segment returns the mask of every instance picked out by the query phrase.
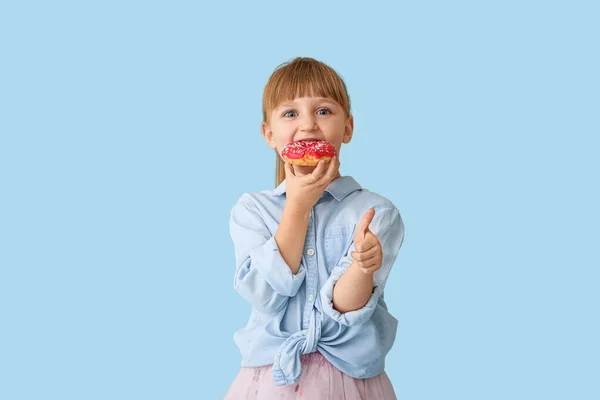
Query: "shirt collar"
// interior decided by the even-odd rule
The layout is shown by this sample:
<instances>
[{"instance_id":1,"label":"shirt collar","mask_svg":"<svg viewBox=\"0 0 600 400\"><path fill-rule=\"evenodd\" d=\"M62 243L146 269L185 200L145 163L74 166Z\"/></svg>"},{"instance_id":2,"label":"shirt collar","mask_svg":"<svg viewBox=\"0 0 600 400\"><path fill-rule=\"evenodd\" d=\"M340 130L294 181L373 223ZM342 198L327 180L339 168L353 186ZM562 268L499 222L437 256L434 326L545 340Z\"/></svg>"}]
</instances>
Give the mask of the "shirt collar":
<instances>
[{"instance_id":1,"label":"shirt collar","mask_svg":"<svg viewBox=\"0 0 600 400\"><path fill-rule=\"evenodd\" d=\"M340 201L354 191L362 189L361 185L351 176L341 176L330 183L325 190L325 192L329 192L336 200ZM272 196L280 196L286 193L286 180L284 180L279 186L272 191Z\"/></svg>"}]
</instances>

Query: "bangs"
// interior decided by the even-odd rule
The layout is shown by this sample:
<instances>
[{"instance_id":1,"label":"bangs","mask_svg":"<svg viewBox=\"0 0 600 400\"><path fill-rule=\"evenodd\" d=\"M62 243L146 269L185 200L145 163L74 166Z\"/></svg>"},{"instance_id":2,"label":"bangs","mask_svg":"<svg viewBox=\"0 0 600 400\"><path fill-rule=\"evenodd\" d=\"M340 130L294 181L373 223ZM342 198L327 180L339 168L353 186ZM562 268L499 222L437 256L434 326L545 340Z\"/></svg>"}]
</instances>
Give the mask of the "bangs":
<instances>
[{"instance_id":1,"label":"bangs","mask_svg":"<svg viewBox=\"0 0 600 400\"><path fill-rule=\"evenodd\" d=\"M274 71L266 85L263 95L263 121L267 121L271 112L281 104L285 102L290 102L299 97L322 97L334 100L345 110L346 116L350 116L350 103L345 84L340 76L330 67L316 60L308 58L297 58L290 62L282 64Z\"/></svg>"}]
</instances>

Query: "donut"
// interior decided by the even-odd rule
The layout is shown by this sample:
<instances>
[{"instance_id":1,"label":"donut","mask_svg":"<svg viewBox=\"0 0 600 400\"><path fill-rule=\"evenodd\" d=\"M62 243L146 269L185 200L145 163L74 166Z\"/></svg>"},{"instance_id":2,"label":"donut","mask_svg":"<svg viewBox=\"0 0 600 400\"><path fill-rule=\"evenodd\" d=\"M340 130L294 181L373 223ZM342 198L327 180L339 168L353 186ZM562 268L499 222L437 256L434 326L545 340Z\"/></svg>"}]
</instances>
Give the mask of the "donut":
<instances>
[{"instance_id":1,"label":"donut","mask_svg":"<svg viewBox=\"0 0 600 400\"><path fill-rule=\"evenodd\" d=\"M337 153L334 145L327 141L323 140L308 139L292 142L284 147L281 153L281 157L288 163L301 166L316 166L321 159L328 163L330 162L332 157Z\"/></svg>"}]
</instances>

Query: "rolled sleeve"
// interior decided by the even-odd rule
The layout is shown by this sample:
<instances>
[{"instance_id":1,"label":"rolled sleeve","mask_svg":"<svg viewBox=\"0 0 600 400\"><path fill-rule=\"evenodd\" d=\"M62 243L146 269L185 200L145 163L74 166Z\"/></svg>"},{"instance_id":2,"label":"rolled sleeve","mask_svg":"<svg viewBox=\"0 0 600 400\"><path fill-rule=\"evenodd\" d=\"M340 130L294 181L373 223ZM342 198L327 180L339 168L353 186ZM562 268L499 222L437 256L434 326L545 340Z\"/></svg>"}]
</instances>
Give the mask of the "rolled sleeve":
<instances>
[{"instance_id":1,"label":"rolled sleeve","mask_svg":"<svg viewBox=\"0 0 600 400\"><path fill-rule=\"evenodd\" d=\"M275 312L279 310L287 303L288 299L297 293L306 275L306 269L302 264L294 275L281 254L274 236L269 230L255 205L240 200L231 210L230 221L230 233L233 241L236 261L236 272L234 278L234 289L254 306L262 311Z\"/></svg>"},{"instance_id":2,"label":"rolled sleeve","mask_svg":"<svg viewBox=\"0 0 600 400\"><path fill-rule=\"evenodd\" d=\"M250 251L249 257L253 261L252 265L257 270L259 275L265 280L274 291L282 295L290 297L295 296L306 274L305 266L301 265L296 275L294 275L282 256L274 236L272 236L264 245L257 247Z\"/></svg>"},{"instance_id":3,"label":"rolled sleeve","mask_svg":"<svg viewBox=\"0 0 600 400\"><path fill-rule=\"evenodd\" d=\"M362 324L371 317L378 304L379 298L383 295L386 282L404 239L404 224L398 209L394 207L375 208L375 215L369 227L378 239L382 247L383 258L381 267L373 275L374 287L370 298L364 306L356 310L341 313L333 308L333 291L336 283L354 261L351 254L355 249L353 240L347 252L339 261L333 269L329 277L320 290L320 295L324 313L334 320L344 325L349 326Z\"/></svg>"}]
</instances>

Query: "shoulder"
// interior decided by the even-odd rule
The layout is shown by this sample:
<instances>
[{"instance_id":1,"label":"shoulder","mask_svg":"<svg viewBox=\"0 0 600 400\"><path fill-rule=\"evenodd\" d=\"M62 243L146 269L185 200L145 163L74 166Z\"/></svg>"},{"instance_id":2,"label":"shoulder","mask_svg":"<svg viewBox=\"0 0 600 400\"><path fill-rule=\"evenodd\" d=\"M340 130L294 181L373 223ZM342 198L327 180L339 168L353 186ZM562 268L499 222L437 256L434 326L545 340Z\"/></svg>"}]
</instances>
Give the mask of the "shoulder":
<instances>
[{"instance_id":1,"label":"shoulder","mask_svg":"<svg viewBox=\"0 0 600 400\"><path fill-rule=\"evenodd\" d=\"M271 210L278 206L278 198L273 195L273 190L262 190L264 191L248 192L242 193L232 207L231 211L240 210L242 209L254 211L260 213L267 210Z\"/></svg>"},{"instance_id":2,"label":"shoulder","mask_svg":"<svg viewBox=\"0 0 600 400\"><path fill-rule=\"evenodd\" d=\"M345 204L354 208L365 211L369 208L374 208L375 211L383 209L389 209L392 211L398 211L398 209L394 203L388 198L369 189L363 188L354 192L344 200Z\"/></svg>"},{"instance_id":3,"label":"shoulder","mask_svg":"<svg viewBox=\"0 0 600 400\"><path fill-rule=\"evenodd\" d=\"M399 210L392 200L380 194L365 188L361 188L348 195L340 204L340 209L346 210L343 213L344 220L351 221L355 227L370 207L376 211L370 226L374 233L378 234L384 231L391 232L398 232L403 236L404 228L404 222Z\"/></svg>"}]
</instances>

